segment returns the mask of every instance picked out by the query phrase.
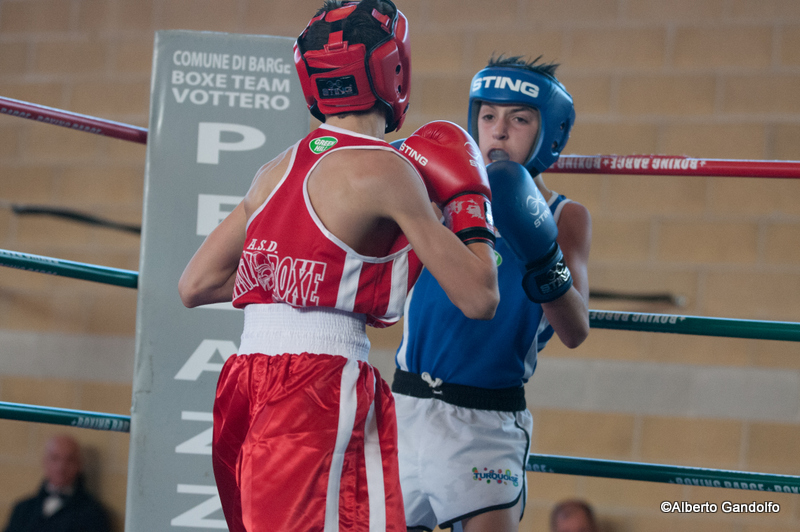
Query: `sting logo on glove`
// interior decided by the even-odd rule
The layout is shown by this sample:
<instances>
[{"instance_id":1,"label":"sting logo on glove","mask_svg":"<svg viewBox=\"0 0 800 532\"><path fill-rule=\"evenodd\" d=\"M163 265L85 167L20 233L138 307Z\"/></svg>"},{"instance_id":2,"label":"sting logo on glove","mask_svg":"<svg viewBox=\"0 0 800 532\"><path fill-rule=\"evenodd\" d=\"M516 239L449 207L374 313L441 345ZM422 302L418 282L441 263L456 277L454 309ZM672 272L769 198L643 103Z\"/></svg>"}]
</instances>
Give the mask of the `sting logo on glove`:
<instances>
[{"instance_id":1,"label":"sting logo on glove","mask_svg":"<svg viewBox=\"0 0 800 532\"><path fill-rule=\"evenodd\" d=\"M536 197L528 195L526 205L529 211L535 218L534 223L534 227L539 227L547 217L551 215L549 208L541 195L535 196Z\"/></svg>"},{"instance_id":2,"label":"sting logo on glove","mask_svg":"<svg viewBox=\"0 0 800 532\"><path fill-rule=\"evenodd\" d=\"M477 147L474 142L468 142L463 143L470 158L469 164L474 167L478 167L483 165L482 161L482 157Z\"/></svg>"},{"instance_id":3,"label":"sting logo on glove","mask_svg":"<svg viewBox=\"0 0 800 532\"><path fill-rule=\"evenodd\" d=\"M566 284L571 282L571 273L562 258L549 270L543 274L536 276L535 281L541 294L547 295L553 293Z\"/></svg>"}]
</instances>

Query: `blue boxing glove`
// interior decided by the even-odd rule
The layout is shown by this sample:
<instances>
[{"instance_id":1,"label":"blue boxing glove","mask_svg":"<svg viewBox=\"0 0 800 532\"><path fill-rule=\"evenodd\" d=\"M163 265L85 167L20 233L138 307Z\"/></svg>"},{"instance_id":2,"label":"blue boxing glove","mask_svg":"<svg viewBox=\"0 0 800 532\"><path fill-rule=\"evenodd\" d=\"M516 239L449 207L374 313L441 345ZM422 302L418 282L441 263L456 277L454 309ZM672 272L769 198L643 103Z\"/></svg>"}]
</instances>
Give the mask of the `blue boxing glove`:
<instances>
[{"instance_id":1,"label":"blue boxing glove","mask_svg":"<svg viewBox=\"0 0 800 532\"><path fill-rule=\"evenodd\" d=\"M527 297L535 303L545 303L555 300L568 291L572 285L572 278L556 240L558 233L557 225L547 204L528 171L520 164L509 161L498 161L489 165L487 169L493 200L495 225L513 252L525 266L522 285Z\"/></svg>"},{"instance_id":2,"label":"blue boxing glove","mask_svg":"<svg viewBox=\"0 0 800 532\"><path fill-rule=\"evenodd\" d=\"M402 138L391 142L389 144L395 148L395 149L400 150L401 147L406 138Z\"/></svg>"}]
</instances>

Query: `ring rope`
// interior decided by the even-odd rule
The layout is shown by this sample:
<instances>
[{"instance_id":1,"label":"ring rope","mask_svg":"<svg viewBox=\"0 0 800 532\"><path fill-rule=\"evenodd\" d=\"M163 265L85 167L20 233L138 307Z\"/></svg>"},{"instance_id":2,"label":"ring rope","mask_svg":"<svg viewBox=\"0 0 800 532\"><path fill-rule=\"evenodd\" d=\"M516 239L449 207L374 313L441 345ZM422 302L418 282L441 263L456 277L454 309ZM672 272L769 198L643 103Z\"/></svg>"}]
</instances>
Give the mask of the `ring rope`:
<instances>
[{"instance_id":1,"label":"ring rope","mask_svg":"<svg viewBox=\"0 0 800 532\"><path fill-rule=\"evenodd\" d=\"M0 418L13 420L54 424L107 431L130 432L130 416L41 406L4 402L0 402Z\"/></svg>"},{"instance_id":2,"label":"ring rope","mask_svg":"<svg viewBox=\"0 0 800 532\"><path fill-rule=\"evenodd\" d=\"M612 311L590 310L590 327L594 328L680 334L755 339L791 341L800 341L800 323L792 322L753 320L745 320L726 318Z\"/></svg>"},{"instance_id":3,"label":"ring rope","mask_svg":"<svg viewBox=\"0 0 800 532\"><path fill-rule=\"evenodd\" d=\"M747 472L536 454L530 454L525 468L530 471L646 481L698 486L792 493L800 493L800 477ZM548 171L555 173L579 173L637 175L680 175L737 177L800 178L800 162L742 160L698 159L681 156L588 156L563 155ZM590 310L590 324L593 328L800 341L800 323L776 322ZM147 143L147 129L11 99L0 96L0 113L143 144ZM0 264L10 267L133 288L138 286L138 272L123 270L4 250L0 250ZM130 416L0 402L0 418L24 421L41 422L110 431L130 432Z\"/></svg>"},{"instance_id":4,"label":"ring rope","mask_svg":"<svg viewBox=\"0 0 800 532\"><path fill-rule=\"evenodd\" d=\"M655 482L685 485L800 494L800 477L795 476L654 464L538 454L530 453L526 466L527 471ZM54 424L116 432L130 432L130 416L5 402L0 402L0 418L13 420Z\"/></svg>"},{"instance_id":5,"label":"ring rope","mask_svg":"<svg viewBox=\"0 0 800 532\"><path fill-rule=\"evenodd\" d=\"M131 288L138 288L138 272L95 265L12 251L0 249L0 265L23 270L91 281Z\"/></svg>"},{"instance_id":6,"label":"ring rope","mask_svg":"<svg viewBox=\"0 0 800 532\"><path fill-rule=\"evenodd\" d=\"M530 453L526 466L527 471L645 481L692 486L710 487L800 494L800 476L782 475L656 464L537 454Z\"/></svg>"},{"instance_id":7,"label":"ring rope","mask_svg":"<svg viewBox=\"0 0 800 532\"><path fill-rule=\"evenodd\" d=\"M800 161L776 161L720 159L702 159L683 156L657 155L630 155L624 156L608 155L583 156L579 155L561 155L557 162L548 169L547 173L587 173L592 174L688 176L727 177L794 178L800 178Z\"/></svg>"},{"instance_id":8,"label":"ring rope","mask_svg":"<svg viewBox=\"0 0 800 532\"><path fill-rule=\"evenodd\" d=\"M708 336L785 341L800 341L800 323L794 322L768 321L648 313L590 310L590 324L592 328ZM131 288L138 288L138 272L88 264L0 249L0 265L24 270L109 284Z\"/></svg>"},{"instance_id":9,"label":"ring rope","mask_svg":"<svg viewBox=\"0 0 800 532\"><path fill-rule=\"evenodd\" d=\"M779 161L693 158L685 156L657 155L598 155L590 156L562 154L556 162L546 171L552 173L576 173L632 175L684 175L716 177L800 178L800 161ZM148 129L88 116L0 96L0 113L29 119L73 129L145 144L147 140Z\"/></svg>"},{"instance_id":10,"label":"ring rope","mask_svg":"<svg viewBox=\"0 0 800 532\"><path fill-rule=\"evenodd\" d=\"M139 127L62 110L0 96L0 113L10 115L77 130L139 143L146 144L148 132L146 128Z\"/></svg>"}]
</instances>

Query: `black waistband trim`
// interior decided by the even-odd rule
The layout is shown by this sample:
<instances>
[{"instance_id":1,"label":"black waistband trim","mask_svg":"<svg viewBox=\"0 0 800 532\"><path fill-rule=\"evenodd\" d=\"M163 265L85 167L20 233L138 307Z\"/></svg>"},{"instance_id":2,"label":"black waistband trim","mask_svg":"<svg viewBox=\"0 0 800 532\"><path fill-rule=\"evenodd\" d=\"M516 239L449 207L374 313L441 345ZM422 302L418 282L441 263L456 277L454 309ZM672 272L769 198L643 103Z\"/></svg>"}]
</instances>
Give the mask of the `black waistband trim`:
<instances>
[{"instance_id":1,"label":"black waistband trim","mask_svg":"<svg viewBox=\"0 0 800 532\"><path fill-rule=\"evenodd\" d=\"M396 369L392 385L392 392L419 398L435 398L456 406L475 409L514 412L525 410L526 404L523 387L518 387L498 389L490 389L447 383L443 383L436 387L432 387L417 374Z\"/></svg>"}]
</instances>

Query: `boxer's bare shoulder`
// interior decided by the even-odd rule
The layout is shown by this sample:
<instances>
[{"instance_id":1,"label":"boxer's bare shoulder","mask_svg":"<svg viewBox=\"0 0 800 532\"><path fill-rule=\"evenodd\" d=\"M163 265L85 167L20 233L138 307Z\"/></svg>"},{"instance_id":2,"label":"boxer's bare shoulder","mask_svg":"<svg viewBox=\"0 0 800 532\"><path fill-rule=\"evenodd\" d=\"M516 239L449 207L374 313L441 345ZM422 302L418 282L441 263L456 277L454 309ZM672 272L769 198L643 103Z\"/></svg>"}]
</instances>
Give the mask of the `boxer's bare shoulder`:
<instances>
[{"instance_id":1,"label":"boxer's bare shoulder","mask_svg":"<svg viewBox=\"0 0 800 532\"><path fill-rule=\"evenodd\" d=\"M244 201L245 212L248 219L264 202L286 173L289 167L294 146L291 146L270 161L262 166L256 173Z\"/></svg>"},{"instance_id":2,"label":"boxer's bare shoulder","mask_svg":"<svg viewBox=\"0 0 800 532\"><path fill-rule=\"evenodd\" d=\"M309 175L307 189L312 208L326 228L358 252L370 256L383 256L389 252L393 242L400 233L396 211L414 207L417 211L431 210L422 180L411 166L392 150L384 149L357 149L339 150L326 155ZM429 212L430 221L437 223ZM418 216L418 212L412 214Z\"/></svg>"},{"instance_id":3,"label":"boxer's bare shoulder","mask_svg":"<svg viewBox=\"0 0 800 532\"><path fill-rule=\"evenodd\" d=\"M309 184L309 192L314 187L319 187L331 184L341 188L347 193L374 199L378 195L394 192L404 187L422 185L422 181L412 166L393 150L373 149L347 149L332 153L321 161L310 177Z\"/></svg>"}]
</instances>

